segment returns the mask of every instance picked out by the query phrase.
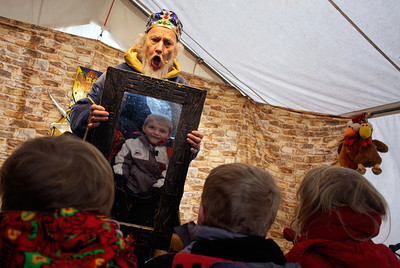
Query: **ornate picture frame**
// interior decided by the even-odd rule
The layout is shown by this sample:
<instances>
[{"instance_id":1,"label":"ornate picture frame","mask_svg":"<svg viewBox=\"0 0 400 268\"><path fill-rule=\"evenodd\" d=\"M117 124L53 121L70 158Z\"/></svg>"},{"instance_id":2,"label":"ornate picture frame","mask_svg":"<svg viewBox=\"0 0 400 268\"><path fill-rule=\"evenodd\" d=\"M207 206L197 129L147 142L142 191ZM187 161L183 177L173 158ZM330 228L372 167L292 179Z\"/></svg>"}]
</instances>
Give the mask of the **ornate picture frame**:
<instances>
[{"instance_id":1,"label":"ornate picture frame","mask_svg":"<svg viewBox=\"0 0 400 268\"><path fill-rule=\"evenodd\" d=\"M154 220L154 226L146 226L128 222L120 222L121 228L125 234L132 233L137 245L163 250L169 250L173 229L179 214L179 206L183 193L188 168L193 156L190 151L191 146L186 140L187 134L198 128L207 92L199 89L166 80L157 79L126 70L108 67L107 74L101 100L101 104L109 114L109 120L102 123L89 134L86 140L93 144L109 159L116 131L118 127L120 112L123 100L126 99L126 93L140 95L177 104L181 107L179 121L174 132L173 147L165 177L165 182L161 191L159 205Z\"/></svg>"}]
</instances>

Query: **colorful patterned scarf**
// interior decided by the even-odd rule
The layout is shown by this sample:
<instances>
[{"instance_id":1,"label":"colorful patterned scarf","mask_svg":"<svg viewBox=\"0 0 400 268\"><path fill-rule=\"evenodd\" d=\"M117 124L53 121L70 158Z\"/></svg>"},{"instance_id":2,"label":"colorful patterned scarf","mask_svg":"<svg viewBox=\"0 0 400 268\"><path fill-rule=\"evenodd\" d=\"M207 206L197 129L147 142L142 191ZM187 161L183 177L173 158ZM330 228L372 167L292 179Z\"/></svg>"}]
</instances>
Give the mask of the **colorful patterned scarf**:
<instances>
[{"instance_id":1,"label":"colorful patterned scarf","mask_svg":"<svg viewBox=\"0 0 400 268\"><path fill-rule=\"evenodd\" d=\"M136 267L137 262L133 247L134 239L129 236L124 238L116 222L105 216L70 208L62 208L51 213L24 211L0 212L0 267L67 267L71 268L78 267Z\"/></svg>"}]
</instances>

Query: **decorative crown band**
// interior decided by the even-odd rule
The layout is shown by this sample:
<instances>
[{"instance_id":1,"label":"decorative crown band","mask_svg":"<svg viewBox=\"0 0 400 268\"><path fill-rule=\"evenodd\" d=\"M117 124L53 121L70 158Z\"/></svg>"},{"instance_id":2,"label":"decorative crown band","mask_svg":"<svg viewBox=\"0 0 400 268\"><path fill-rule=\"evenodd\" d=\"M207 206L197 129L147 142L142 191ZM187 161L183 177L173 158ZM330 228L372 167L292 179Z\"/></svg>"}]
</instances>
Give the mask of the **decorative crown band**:
<instances>
[{"instance_id":1,"label":"decorative crown band","mask_svg":"<svg viewBox=\"0 0 400 268\"><path fill-rule=\"evenodd\" d=\"M163 9L161 12L151 14L147 21L146 28L146 33L152 28L156 26L159 26L168 28L172 30L176 35L178 40L179 40L182 33L183 26L178 17L173 11L171 11Z\"/></svg>"}]
</instances>

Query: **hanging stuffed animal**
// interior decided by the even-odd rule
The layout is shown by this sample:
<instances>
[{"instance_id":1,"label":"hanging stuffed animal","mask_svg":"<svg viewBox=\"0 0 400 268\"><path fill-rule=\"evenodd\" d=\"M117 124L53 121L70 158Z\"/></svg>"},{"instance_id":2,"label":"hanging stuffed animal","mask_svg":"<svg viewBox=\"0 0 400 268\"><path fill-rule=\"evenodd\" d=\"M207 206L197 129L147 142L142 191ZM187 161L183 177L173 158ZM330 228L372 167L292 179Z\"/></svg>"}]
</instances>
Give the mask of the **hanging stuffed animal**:
<instances>
[{"instance_id":1,"label":"hanging stuffed animal","mask_svg":"<svg viewBox=\"0 0 400 268\"><path fill-rule=\"evenodd\" d=\"M339 161L339 166L345 167L353 169L357 169L357 165L355 162L355 158L358 154L359 150L359 130L361 126L360 121L363 116L360 115L353 118L347 122L347 128L345 132L344 137L340 142L338 147Z\"/></svg>"},{"instance_id":2,"label":"hanging stuffed animal","mask_svg":"<svg viewBox=\"0 0 400 268\"><path fill-rule=\"evenodd\" d=\"M388 146L384 143L378 140L372 140L373 125L367 121L365 113L354 118L348 122L348 128L350 124L357 135L353 133L350 138L346 137L347 130L344 139L339 144L338 150L339 156L339 165L345 167L354 169L361 174L365 174L367 167L371 167L374 174L379 175L382 171L380 164L382 163L382 159L378 153L379 152L388 152ZM351 138L351 142L345 142Z\"/></svg>"},{"instance_id":3,"label":"hanging stuffed animal","mask_svg":"<svg viewBox=\"0 0 400 268\"><path fill-rule=\"evenodd\" d=\"M371 136L372 134L373 128L372 124L368 122L365 122L360 125L359 133L361 142L358 153L354 161L357 163L357 171L361 174L365 174L366 170L366 167L371 167L372 171L375 175L379 175L382 171L380 164L382 163L382 159L378 153L379 152L388 152L388 146L384 143L378 140L373 140Z\"/></svg>"}]
</instances>

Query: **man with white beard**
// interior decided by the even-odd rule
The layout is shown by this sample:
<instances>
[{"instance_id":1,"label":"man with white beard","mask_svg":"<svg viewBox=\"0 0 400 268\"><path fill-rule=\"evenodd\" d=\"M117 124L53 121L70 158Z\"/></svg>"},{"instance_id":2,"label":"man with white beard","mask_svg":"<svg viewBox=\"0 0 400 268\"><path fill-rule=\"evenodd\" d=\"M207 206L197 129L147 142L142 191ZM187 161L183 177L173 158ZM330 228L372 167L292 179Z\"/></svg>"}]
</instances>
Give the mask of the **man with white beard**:
<instances>
[{"instance_id":1,"label":"man with white beard","mask_svg":"<svg viewBox=\"0 0 400 268\"><path fill-rule=\"evenodd\" d=\"M177 16L174 12L167 10L162 10L161 12L150 15L147 22L145 34L141 36L133 47L128 50L124 57L125 62L114 67L136 72L156 78L163 79L183 84L188 85L187 81L180 75L180 67L176 59L176 57L183 47L179 41L182 31L182 24ZM72 108L70 114L70 126L75 136L84 137L87 128L91 129L99 126L101 122L107 121L109 114L103 107L99 105L104 85L106 75L105 71L93 85L91 90L86 97L77 101ZM203 134L195 130L187 135L187 142L192 146L191 152L195 154L198 152Z\"/></svg>"}]
</instances>

